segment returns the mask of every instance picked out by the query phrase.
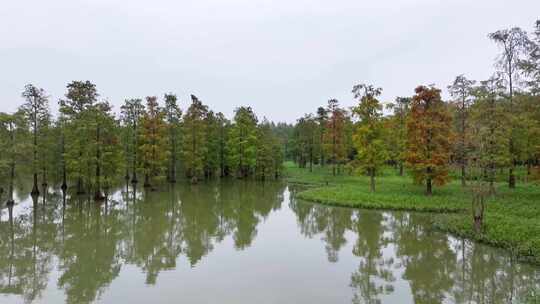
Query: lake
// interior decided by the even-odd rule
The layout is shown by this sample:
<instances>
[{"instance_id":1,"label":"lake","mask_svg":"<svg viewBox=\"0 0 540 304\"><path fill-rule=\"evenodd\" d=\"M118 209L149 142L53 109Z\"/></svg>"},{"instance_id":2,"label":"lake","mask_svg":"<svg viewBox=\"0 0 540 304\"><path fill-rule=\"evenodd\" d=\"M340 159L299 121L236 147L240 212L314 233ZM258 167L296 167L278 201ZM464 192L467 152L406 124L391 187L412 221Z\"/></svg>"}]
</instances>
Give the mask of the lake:
<instances>
[{"instance_id":1,"label":"lake","mask_svg":"<svg viewBox=\"0 0 540 304\"><path fill-rule=\"evenodd\" d=\"M0 303L311 303L521 303L538 292L540 285L540 267L518 262L505 251L458 238L433 230L429 222L429 214L359 210L323 206L295 200L296 188L280 182L223 181L190 185L186 184L166 185L158 192L146 192L142 189L122 188L114 192L106 203L96 203L84 197L62 197L61 192L51 192L34 203L29 196L18 196L16 205L12 209L2 208L0 221Z\"/></svg>"}]
</instances>

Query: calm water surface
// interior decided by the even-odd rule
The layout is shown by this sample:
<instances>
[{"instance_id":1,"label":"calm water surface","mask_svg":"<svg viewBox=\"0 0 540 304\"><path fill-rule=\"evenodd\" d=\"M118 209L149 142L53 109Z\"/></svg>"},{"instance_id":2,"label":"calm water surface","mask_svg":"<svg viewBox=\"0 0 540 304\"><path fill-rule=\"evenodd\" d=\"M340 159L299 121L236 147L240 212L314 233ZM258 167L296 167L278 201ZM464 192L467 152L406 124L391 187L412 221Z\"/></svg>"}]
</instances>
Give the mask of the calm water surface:
<instances>
[{"instance_id":1,"label":"calm water surface","mask_svg":"<svg viewBox=\"0 0 540 304\"><path fill-rule=\"evenodd\" d=\"M426 221L429 215L357 210L319 206L294 199L295 189L281 183L227 182L196 185L178 185L160 192L146 193L141 189L117 190L107 204L97 204L80 197L68 197L64 206L61 193L51 193L34 204L29 197L19 197L19 203L11 210L3 208L0 219L0 303L277 303L520 303L537 291L540 285L540 267L517 263L504 251L462 240L432 230Z\"/></svg>"}]
</instances>

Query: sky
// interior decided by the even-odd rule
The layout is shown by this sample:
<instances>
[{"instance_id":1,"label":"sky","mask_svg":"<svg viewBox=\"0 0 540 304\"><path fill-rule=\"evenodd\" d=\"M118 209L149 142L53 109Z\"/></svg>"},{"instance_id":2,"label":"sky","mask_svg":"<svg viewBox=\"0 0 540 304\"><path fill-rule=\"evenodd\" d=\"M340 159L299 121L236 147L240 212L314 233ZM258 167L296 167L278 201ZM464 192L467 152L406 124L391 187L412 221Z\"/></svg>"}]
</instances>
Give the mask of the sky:
<instances>
[{"instance_id":1,"label":"sky","mask_svg":"<svg viewBox=\"0 0 540 304\"><path fill-rule=\"evenodd\" d=\"M487 38L488 33L515 25L530 31L536 19L540 19L540 0L380 0L374 1L352 0L97 0L18 0L3 2L0 8L0 111L13 111L23 102L21 93L25 84L32 83L47 90L53 110L57 108L57 101L64 96L67 83L73 80L89 80L97 85L100 97L109 101L117 111L126 98L140 98L172 92L178 95L182 109L190 104L189 94L194 94L212 109L231 118L237 106L251 106L260 118L290 122L326 103L328 99L337 98L345 108L354 105L351 89L357 83L368 83L383 88L382 101L390 102L397 96L411 96L415 87L421 84L434 84L443 89L458 75L464 74L469 78L480 80L488 78L494 72L493 63L500 49Z\"/></svg>"}]
</instances>

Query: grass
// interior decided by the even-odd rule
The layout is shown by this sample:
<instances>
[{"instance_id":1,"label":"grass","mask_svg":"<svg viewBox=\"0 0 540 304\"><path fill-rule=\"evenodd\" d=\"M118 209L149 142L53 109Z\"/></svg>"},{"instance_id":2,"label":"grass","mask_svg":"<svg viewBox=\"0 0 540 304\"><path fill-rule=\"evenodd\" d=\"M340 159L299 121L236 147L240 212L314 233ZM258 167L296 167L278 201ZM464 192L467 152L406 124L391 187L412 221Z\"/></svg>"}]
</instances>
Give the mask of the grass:
<instances>
[{"instance_id":1,"label":"grass","mask_svg":"<svg viewBox=\"0 0 540 304\"><path fill-rule=\"evenodd\" d=\"M411 178L407 176L397 176L392 168L386 168L376 182L376 193L369 192L369 177L346 175L332 176L330 169L317 167L311 172L307 169L300 169L291 163L286 163L287 178L290 183L308 185L307 190L298 193L297 198L323 204L359 208L415 211L436 213L433 217L433 224L441 230L510 250L521 260L525 260L540 265L540 186L532 183L518 183L516 189L510 189L502 182L497 184L497 195L487 201L483 229L482 233L475 233L472 224L470 191L460 185L460 181L455 180L443 187L436 187L432 197L425 196L424 187L412 184Z\"/></svg>"}]
</instances>

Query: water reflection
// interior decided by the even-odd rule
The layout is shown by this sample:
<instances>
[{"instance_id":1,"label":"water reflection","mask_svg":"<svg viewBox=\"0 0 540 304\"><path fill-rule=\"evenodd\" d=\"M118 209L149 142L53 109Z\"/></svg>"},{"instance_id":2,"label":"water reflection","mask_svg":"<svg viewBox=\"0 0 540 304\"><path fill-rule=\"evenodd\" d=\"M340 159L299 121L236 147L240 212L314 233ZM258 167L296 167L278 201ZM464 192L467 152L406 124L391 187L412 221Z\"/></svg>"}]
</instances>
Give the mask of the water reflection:
<instances>
[{"instance_id":1,"label":"water reflection","mask_svg":"<svg viewBox=\"0 0 540 304\"><path fill-rule=\"evenodd\" d=\"M128 268L137 268L144 276L145 285L160 290L160 275L167 272L180 282L189 278L190 271L194 271L207 259L224 259L226 255L239 255L255 248L255 239L261 247L277 239L283 242L283 248L263 247L268 260L281 252L291 253L284 259L279 259L281 272L273 273L273 281L249 282L262 289L254 289L253 293L261 293L264 288L273 293L282 291L293 302L317 303L317 299L310 298L311 291L327 287L331 269L338 270L345 283L332 294L332 302L373 303L518 303L540 287L540 271L538 267L518 263L502 251L450 237L430 229L425 215L332 208L300 202L294 199L295 189L287 189L285 184L225 181L200 185L180 185L158 192L122 187L102 203L96 204L87 197L70 197L60 192L51 192L42 198L18 197L21 202L12 207L0 210L0 299L12 303L49 302L92 303L114 290L113 282L129 278ZM303 263L321 279L302 282L292 289L296 293L286 294L281 282L290 277L303 277L298 268ZM254 265L253 259L244 256L233 265L236 271L258 273L267 267L264 263ZM235 251L210 256L217 246L228 240ZM231 277L214 268L206 280L226 281ZM317 246L325 253L326 259L317 260L316 254L307 242L314 239L319 240ZM288 220L293 220L297 229L285 228ZM300 252L313 257L309 261L294 254ZM273 303L272 299L264 296L260 303ZM230 295L241 293L249 294L246 290L230 291ZM352 294L342 292L340 288L352 288ZM185 298L178 292L173 296L180 301ZM200 286L210 283L201 281Z\"/></svg>"}]
</instances>

